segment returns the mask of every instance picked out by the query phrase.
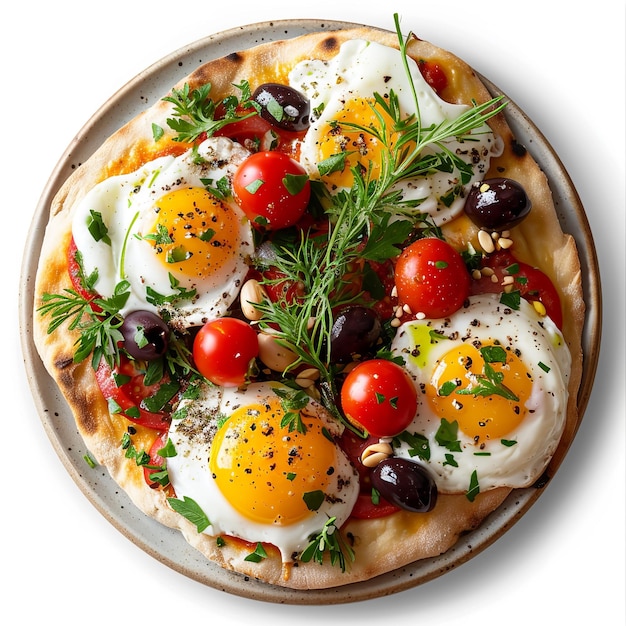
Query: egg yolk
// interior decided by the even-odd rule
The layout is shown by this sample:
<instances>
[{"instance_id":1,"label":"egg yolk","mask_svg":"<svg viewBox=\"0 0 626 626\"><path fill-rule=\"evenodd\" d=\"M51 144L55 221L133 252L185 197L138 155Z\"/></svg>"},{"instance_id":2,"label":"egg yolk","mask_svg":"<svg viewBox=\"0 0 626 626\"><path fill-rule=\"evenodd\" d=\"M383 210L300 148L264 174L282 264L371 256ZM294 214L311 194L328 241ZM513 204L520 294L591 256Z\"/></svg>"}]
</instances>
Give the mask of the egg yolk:
<instances>
[{"instance_id":1,"label":"egg yolk","mask_svg":"<svg viewBox=\"0 0 626 626\"><path fill-rule=\"evenodd\" d=\"M462 344L448 352L437 361L430 384L426 386L426 396L437 416L450 422L457 421L460 430L478 445L486 441L505 437L521 424L526 414L525 404L531 393L533 383L531 375L519 356L498 346L489 346L479 349L470 344ZM493 347L497 350L498 358L492 360L488 355L493 353Z\"/></svg>"},{"instance_id":2,"label":"egg yolk","mask_svg":"<svg viewBox=\"0 0 626 626\"><path fill-rule=\"evenodd\" d=\"M325 491L335 470L336 454L335 444L325 435L322 422L317 418L301 415L307 432L303 433L280 425L285 414L278 400L267 403L248 405L235 410L218 431L213 441L209 467L219 489L234 508L247 519L263 524L288 525L298 522L311 514L306 495Z\"/></svg>"},{"instance_id":3,"label":"egg yolk","mask_svg":"<svg viewBox=\"0 0 626 626\"><path fill-rule=\"evenodd\" d=\"M151 242L158 257L170 273L179 278L186 278L193 281L208 275L218 274L232 259L237 253L239 225L237 216L232 210L204 188L185 188L171 191L160 198L155 204L157 218L150 232L143 237Z\"/></svg>"},{"instance_id":4,"label":"egg yolk","mask_svg":"<svg viewBox=\"0 0 626 626\"><path fill-rule=\"evenodd\" d=\"M372 106L373 100L364 98L356 98L346 102L342 110L333 120L321 127L318 145L318 160L323 161L338 154L346 153L344 168L339 171L334 171L324 177L325 181L332 186L342 188L348 188L352 186L354 178L351 168L358 166L364 173L371 168L371 175L375 180L380 174L380 164L383 160L382 152L386 149L383 143L370 133L349 127L347 123L356 124L381 131L381 123L376 113L381 115L389 132L384 134L384 141L391 146L393 142L393 134L389 134L393 129L393 123L390 117L377 107L375 112Z\"/></svg>"}]
</instances>

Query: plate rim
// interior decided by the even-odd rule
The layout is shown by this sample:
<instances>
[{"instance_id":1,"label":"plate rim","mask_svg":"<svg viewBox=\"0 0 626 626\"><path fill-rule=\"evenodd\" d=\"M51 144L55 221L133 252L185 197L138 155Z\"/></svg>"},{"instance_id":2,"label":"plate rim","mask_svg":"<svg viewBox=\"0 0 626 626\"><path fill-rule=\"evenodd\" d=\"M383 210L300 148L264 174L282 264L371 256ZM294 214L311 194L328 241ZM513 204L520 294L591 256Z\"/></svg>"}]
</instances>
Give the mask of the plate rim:
<instances>
[{"instance_id":1,"label":"plate rim","mask_svg":"<svg viewBox=\"0 0 626 626\"><path fill-rule=\"evenodd\" d=\"M135 529L127 527L88 482L75 465L55 428L49 409L44 403L41 391L45 383L54 385L43 365L32 339L35 272L48 219L50 202L71 171L64 172L71 163L73 155L107 111L123 102L130 92L163 68L177 62L181 57L216 47L219 53L203 60L198 65L223 55L220 46L257 33L264 35L263 41L294 37L301 33L286 36L287 31L298 30L305 32L330 31L363 26L376 30L390 32L382 28L354 22L316 19L278 19L246 24L209 35L177 49L153 63L124 84L95 111L70 142L52 170L35 209L22 259L18 308L20 337L29 387L42 425L59 459L81 491L91 503L120 533L158 561L194 580L234 595L263 601L293 604L333 604L365 600L392 594L423 584L466 562L484 550L501 537L529 510L545 489L530 488L513 490L505 502L484 521L479 528L462 537L457 544L443 555L419 561L370 580L327 589L302 591L279 587L246 578L246 585L242 585L243 577L209 562L198 552L198 561L202 560L202 567L177 561L162 553ZM586 307L583 334L583 374L578 394L578 420L570 441L551 474L552 480L575 438L589 400L599 359L602 321L602 300L598 259L588 219L577 191L559 156L543 134L514 101L486 78L477 72L492 94L502 93L510 104L507 114L508 122L513 110L516 126L526 125L542 146L561 180L549 180L550 185L568 193L570 206L564 208L573 212L582 229L574 234L582 266L583 291ZM182 538L182 534L151 520L164 532ZM271 30L284 30L285 37L271 36ZM65 403L57 389L56 396L60 404ZM181 70L181 78L188 74L189 70Z\"/></svg>"}]
</instances>

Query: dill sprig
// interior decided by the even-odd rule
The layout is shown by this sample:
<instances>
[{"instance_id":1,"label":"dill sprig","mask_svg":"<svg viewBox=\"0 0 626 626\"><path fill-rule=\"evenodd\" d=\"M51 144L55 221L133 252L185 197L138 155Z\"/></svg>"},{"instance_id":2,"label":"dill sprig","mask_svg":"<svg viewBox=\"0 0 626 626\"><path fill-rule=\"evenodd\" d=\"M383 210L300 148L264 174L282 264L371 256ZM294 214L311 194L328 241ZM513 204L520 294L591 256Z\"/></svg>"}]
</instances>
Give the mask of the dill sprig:
<instances>
[{"instance_id":1,"label":"dill sprig","mask_svg":"<svg viewBox=\"0 0 626 626\"><path fill-rule=\"evenodd\" d=\"M290 281L302 283L304 296L294 301L265 302L260 307L264 314L261 327L271 327L274 334L299 357L287 370L292 370L303 364L320 370L322 397L327 407L337 415L334 386L335 373L330 358L330 335L334 319L333 312L341 306L358 301L362 294L356 293L348 278L350 269L368 260L380 261L397 255L413 229L425 227L430 234L436 230L422 214L405 218L419 204L419 200L405 201L396 186L398 182L439 171L459 171L462 182L468 182L472 175L472 167L447 148L445 142L454 139L471 140L473 132L485 132L487 120L502 110L505 105L498 97L479 105L474 104L455 119L424 127L421 120L418 99L407 61L407 43L411 34L404 40L396 14L396 27L405 68L413 93L415 112L404 117L401 112L397 96L392 90L387 99L376 93L371 106L377 122L369 127L342 121L343 125L375 137L382 147L376 175L372 172L372 164L364 173L360 167L352 167L353 183L351 188L331 195L322 185L315 187L328 224L325 235L303 230L300 238L292 242L278 244L272 263ZM347 154L336 154L317 166L322 176L344 168Z\"/></svg>"},{"instance_id":2,"label":"dill sprig","mask_svg":"<svg viewBox=\"0 0 626 626\"><path fill-rule=\"evenodd\" d=\"M67 321L69 330L78 330L80 334L76 342L73 359L75 363L80 363L93 352L92 363L94 370L102 357L112 366L119 362L120 353L119 345L123 338L120 328L123 320L119 314L130 294L128 281L120 281L116 286L111 297L107 298L83 296L73 289L66 289L60 294L43 293L42 304L37 311L43 316L50 315L50 321L47 331L49 335Z\"/></svg>"}]
</instances>

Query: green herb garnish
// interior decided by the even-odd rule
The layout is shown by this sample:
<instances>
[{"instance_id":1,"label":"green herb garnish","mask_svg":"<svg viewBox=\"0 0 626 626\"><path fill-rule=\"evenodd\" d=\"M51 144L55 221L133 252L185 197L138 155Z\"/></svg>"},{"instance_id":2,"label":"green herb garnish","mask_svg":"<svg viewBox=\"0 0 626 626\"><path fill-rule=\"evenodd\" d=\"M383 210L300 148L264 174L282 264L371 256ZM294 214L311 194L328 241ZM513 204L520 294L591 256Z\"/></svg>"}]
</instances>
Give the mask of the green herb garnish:
<instances>
[{"instance_id":1,"label":"green herb garnish","mask_svg":"<svg viewBox=\"0 0 626 626\"><path fill-rule=\"evenodd\" d=\"M241 115L237 112L241 101L233 96L224 101L226 110L223 118L215 119L216 112L218 103L209 98L211 83L207 83L191 91L188 84L184 84L181 89L173 89L171 95L162 99L174 105L174 116L166 120L169 127L177 133L173 140L181 142L194 142L202 135L211 136L217 131L232 123L258 114L256 109ZM249 85L245 82L237 86L242 92L243 106L250 105Z\"/></svg>"},{"instance_id":2,"label":"green herb garnish","mask_svg":"<svg viewBox=\"0 0 626 626\"><path fill-rule=\"evenodd\" d=\"M332 566L339 566L342 572L346 571L349 562L354 561L354 551L342 535L340 530L336 525L336 517L331 517L326 523L320 534L311 536L309 544L300 555L300 560L304 562L313 561L323 565L324 556L327 552Z\"/></svg>"},{"instance_id":3,"label":"green herb garnish","mask_svg":"<svg viewBox=\"0 0 626 626\"><path fill-rule=\"evenodd\" d=\"M351 188L330 195L321 184L312 187L328 224L323 233L302 231L301 236L272 242L276 252L271 261L285 281L302 285L302 298L294 302L269 300L258 306L264 315L259 323L262 328L279 328L274 334L294 351L298 357L289 370L305 365L319 369L323 402L337 417L335 379L330 352L330 335L335 312L340 306L363 301L363 293L355 293L349 277L351 267L365 260L380 262L395 257L411 233L422 225L414 212L420 201L406 201L396 187L399 182L430 174L435 170L457 172L463 182L472 176L472 168L446 147L445 142L451 138L467 139L475 131L481 132L487 121L505 106L500 97L472 107L457 118L426 127L422 124L419 101L407 61L407 43L402 36L397 15L395 19L402 57L413 92L415 112L406 116L401 113L397 95L392 91L384 96L376 93L371 107L378 122L368 127L342 121L343 126L376 139L382 150L377 175L358 166L352 167L353 183ZM318 164L321 176L346 168L346 155L343 151Z\"/></svg>"},{"instance_id":4,"label":"green herb garnish","mask_svg":"<svg viewBox=\"0 0 626 626\"><path fill-rule=\"evenodd\" d=\"M211 524L209 519L207 516L197 503L191 498L184 496L182 500L175 498L168 498L167 500L173 510L177 512L187 519L196 526L198 533L202 532Z\"/></svg>"}]
</instances>

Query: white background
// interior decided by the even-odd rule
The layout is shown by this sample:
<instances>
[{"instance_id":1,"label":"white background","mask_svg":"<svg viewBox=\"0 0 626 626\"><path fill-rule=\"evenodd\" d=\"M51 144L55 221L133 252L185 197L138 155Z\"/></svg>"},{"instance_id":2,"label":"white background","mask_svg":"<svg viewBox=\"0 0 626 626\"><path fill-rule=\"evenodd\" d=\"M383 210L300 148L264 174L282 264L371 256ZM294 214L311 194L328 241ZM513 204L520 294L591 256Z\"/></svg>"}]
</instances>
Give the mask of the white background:
<instances>
[{"instance_id":1,"label":"white background","mask_svg":"<svg viewBox=\"0 0 626 626\"><path fill-rule=\"evenodd\" d=\"M5 624L33 623L36 618L56 618L66 624L165 623L178 622L248 624L376 623L509 624L587 623L601 618L603 624L624 624L624 355L624 7L622 2L480 1L395 1L384 3L317 0L308 4L263 0L243 7L241 3L110 0L100 3L60 1L52 2L18 2L3 10L1 47L2 73L0 174L3 264L7 289L3 308L2 443L2 495L0 499L1 549L0 621ZM291 18L336 19L393 28L392 13L402 15L403 28L458 54L495 83L529 115L556 150L577 187L593 230L603 276L604 334L596 384L576 441L553 482L535 505L502 539L466 564L426 585L385 598L338 606L284 606L243 599L204 586L173 571L136 547L97 512L68 476L43 431L26 380L20 346L17 304L23 248L38 199L54 166L76 133L110 96L149 65L185 45L222 30L255 22Z\"/></svg>"}]
</instances>

